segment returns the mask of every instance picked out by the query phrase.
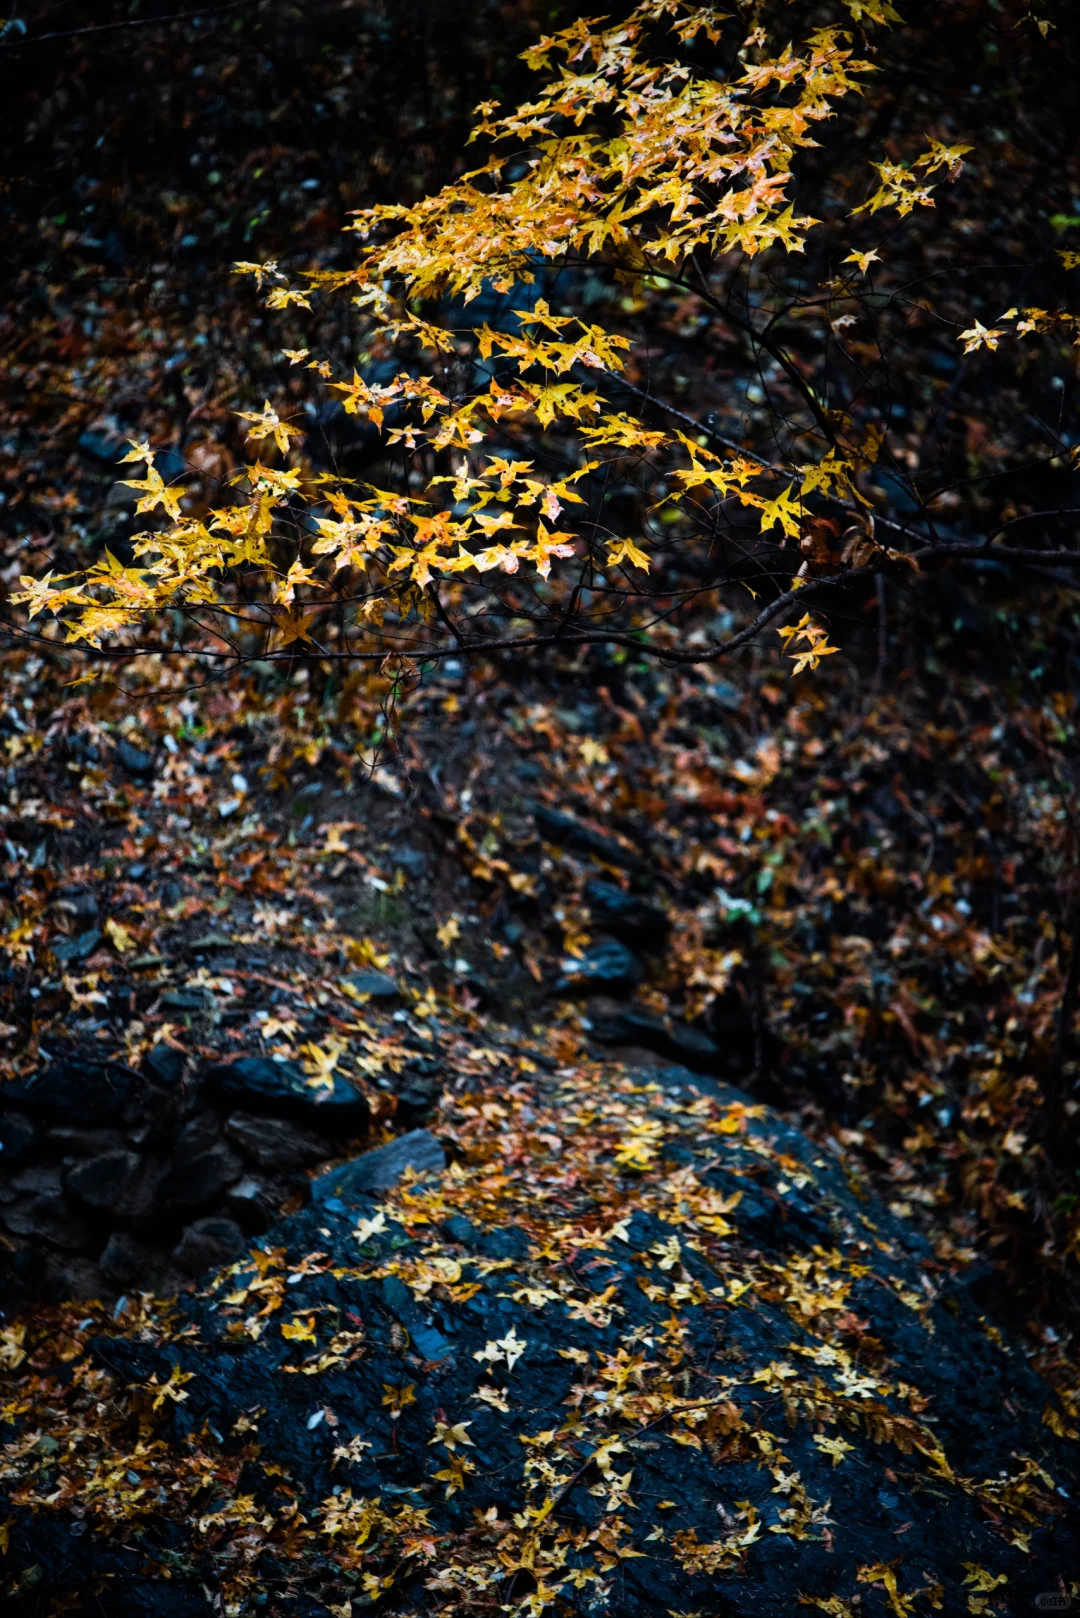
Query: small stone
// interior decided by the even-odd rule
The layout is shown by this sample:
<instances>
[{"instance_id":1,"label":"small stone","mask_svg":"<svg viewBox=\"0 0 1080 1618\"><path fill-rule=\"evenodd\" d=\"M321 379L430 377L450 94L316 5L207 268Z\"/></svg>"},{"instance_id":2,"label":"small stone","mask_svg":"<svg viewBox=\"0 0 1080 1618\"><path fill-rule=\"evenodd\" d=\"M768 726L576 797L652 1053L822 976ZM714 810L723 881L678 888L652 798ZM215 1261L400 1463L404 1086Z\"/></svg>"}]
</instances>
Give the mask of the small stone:
<instances>
[{"instance_id":1,"label":"small stone","mask_svg":"<svg viewBox=\"0 0 1080 1618\"><path fill-rule=\"evenodd\" d=\"M278 1213L277 1204L269 1189L259 1180L251 1176L246 1176L227 1190L224 1199L224 1210L231 1217L249 1234L261 1234L269 1228Z\"/></svg>"},{"instance_id":2,"label":"small stone","mask_svg":"<svg viewBox=\"0 0 1080 1618\"><path fill-rule=\"evenodd\" d=\"M245 1249L246 1241L244 1233L232 1219L216 1216L201 1219L186 1227L172 1255L174 1261L186 1274L194 1276L207 1269L231 1262Z\"/></svg>"},{"instance_id":3,"label":"small stone","mask_svg":"<svg viewBox=\"0 0 1080 1618\"><path fill-rule=\"evenodd\" d=\"M332 1088L311 1088L301 1067L291 1061L277 1062L259 1056L213 1065L206 1074L206 1091L222 1105L254 1113L270 1113L287 1116L319 1129L340 1135L356 1134L364 1127L369 1111L366 1099L340 1075L334 1075Z\"/></svg>"},{"instance_id":4,"label":"small stone","mask_svg":"<svg viewBox=\"0 0 1080 1618\"><path fill-rule=\"evenodd\" d=\"M538 804L533 811L538 828L545 839L559 846L576 852L589 853L605 863L630 872L644 871L644 859L616 841L597 832L565 813Z\"/></svg>"},{"instance_id":5,"label":"small stone","mask_svg":"<svg viewBox=\"0 0 1080 1618\"><path fill-rule=\"evenodd\" d=\"M60 1171L57 1167L38 1164L25 1166L13 1175L10 1183L16 1191L42 1196L59 1196L63 1188Z\"/></svg>"},{"instance_id":6,"label":"small stone","mask_svg":"<svg viewBox=\"0 0 1080 1618\"><path fill-rule=\"evenodd\" d=\"M197 987L166 991L162 996L161 1005L170 1009L197 1013L215 1010L216 1002L212 991L206 988Z\"/></svg>"},{"instance_id":7,"label":"small stone","mask_svg":"<svg viewBox=\"0 0 1080 1618\"><path fill-rule=\"evenodd\" d=\"M28 1076L0 1086L0 1106L13 1106L30 1115L54 1118L70 1126L94 1126L120 1118L137 1082L137 1076L121 1066L108 1063L72 1059L58 1061Z\"/></svg>"},{"instance_id":8,"label":"small stone","mask_svg":"<svg viewBox=\"0 0 1080 1618\"><path fill-rule=\"evenodd\" d=\"M385 1305L408 1332L411 1347L426 1361L435 1362L445 1359L453 1352L453 1343L434 1326L429 1316L417 1305L410 1290L395 1276L388 1276L382 1280L381 1288Z\"/></svg>"},{"instance_id":9,"label":"small stone","mask_svg":"<svg viewBox=\"0 0 1080 1618\"><path fill-rule=\"evenodd\" d=\"M745 694L730 682L725 680L718 680L705 688L707 693L719 706L732 713L740 712Z\"/></svg>"},{"instance_id":10,"label":"small stone","mask_svg":"<svg viewBox=\"0 0 1080 1618\"><path fill-rule=\"evenodd\" d=\"M244 1164L223 1142L172 1168L157 1185L156 1196L159 1203L167 1209L193 1209L213 1202L232 1184L242 1177Z\"/></svg>"},{"instance_id":11,"label":"small stone","mask_svg":"<svg viewBox=\"0 0 1080 1618\"><path fill-rule=\"evenodd\" d=\"M136 779L151 780L155 772L153 755L135 746L123 737L117 742L116 753L117 760L127 773Z\"/></svg>"},{"instance_id":12,"label":"small stone","mask_svg":"<svg viewBox=\"0 0 1080 1618\"><path fill-rule=\"evenodd\" d=\"M477 1236L477 1229L470 1220L461 1214L454 1214L443 1221L440 1228L449 1241L463 1245L468 1245L474 1242Z\"/></svg>"},{"instance_id":13,"label":"small stone","mask_svg":"<svg viewBox=\"0 0 1080 1618\"><path fill-rule=\"evenodd\" d=\"M199 1112L187 1120L177 1133L173 1143L173 1164L177 1167L183 1166L220 1143L222 1138L219 1124L215 1115L209 1112Z\"/></svg>"},{"instance_id":14,"label":"small stone","mask_svg":"<svg viewBox=\"0 0 1080 1618\"><path fill-rule=\"evenodd\" d=\"M445 1151L439 1141L429 1130L414 1130L324 1173L312 1181L311 1192L314 1201L324 1203L335 1199L346 1202L374 1193L386 1191L395 1185L409 1167L420 1173L442 1171L446 1165Z\"/></svg>"},{"instance_id":15,"label":"small stone","mask_svg":"<svg viewBox=\"0 0 1080 1618\"><path fill-rule=\"evenodd\" d=\"M78 1251L84 1247L87 1235L85 1223L63 1196L41 1196L24 1198L0 1211L0 1220L13 1235L38 1238L64 1250Z\"/></svg>"},{"instance_id":16,"label":"small stone","mask_svg":"<svg viewBox=\"0 0 1080 1618\"><path fill-rule=\"evenodd\" d=\"M55 940L49 946L55 958L63 964L86 959L93 954L102 941L103 935L100 929L91 928L75 936Z\"/></svg>"},{"instance_id":17,"label":"small stone","mask_svg":"<svg viewBox=\"0 0 1080 1618\"><path fill-rule=\"evenodd\" d=\"M88 1258L53 1255L46 1255L40 1269L41 1294L47 1299L59 1302L76 1301L82 1302L101 1298L106 1289L100 1267Z\"/></svg>"},{"instance_id":18,"label":"small stone","mask_svg":"<svg viewBox=\"0 0 1080 1618\"><path fill-rule=\"evenodd\" d=\"M666 944L670 928L668 917L659 907L644 899L628 893L614 883L596 879L586 883L585 896L593 922L601 926L623 941L645 950L662 950Z\"/></svg>"},{"instance_id":19,"label":"small stone","mask_svg":"<svg viewBox=\"0 0 1080 1618\"><path fill-rule=\"evenodd\" d=\"M146 1177L142 1172L144 1160L137 1152L123 1149L104 1153L78 1164L66 1174L66 1189L88 1207L124 1218L137 1217L148 1211L153 1199L151 1187L143 1183Z\"/></svg>"},{"instance_id":20,"label":"small stone","mask_svg":"<svg viewBox=\"0 0 1080 1618\"><path fill-rule=\"evenodd\" d=\"M107 1280L118 1287L149 1289L153 1281L153 1260L147 1249L126 1231L114 1231L108 1240L99 1260L99 1267Z\"/></svg>"},{"instance_id":21,"label":"small stone","mask_svg":"<svg viewBox=\"0 0 1080 1618\"><path fill-rule=\"evenodd\" d=\"M373 970L354 974L342 980L342 985L349 995L377 1000L388 1000L400 998L400 991L394 979L385 973Z\"/></svg>"},{"instance_id":22,"label":"small stone","mask_svg":"<svg viewBox=\"0 0 1080 1618\"><path fill-rule=\"evenodd\" d=\"M146 1076L161 1086L171 1088L179 1085L183 1080L186 1064L186 1058L183 1052L163 1043L153 1045L143 1058L142 1069Z\"/></svg>"},{"instance_id":23,"label":"small stone","mask_svg":"<svg viewBox=\"0 0 1080 1618\"><path fill-rule=\"evenodd\" d=\"M125 1142L124 1135L120 1130L106 1128L94 1129L57 1126L46 1130L45 1138L49 1145L57 1149L67 1159L94 1157L110 1151L123 1149Z\"/></svg>"},{"instance_id":24,"label":"small stone","mask_svg":"<svg viewBox=\"0 0 1080 1618\"><path fill-rule=\"evenodd\" d=\"M410 1121L419 1121L430 1112L440 1092L441 1084L439 1078L411 1077L395 1095L399 1116Z\"/></svg>"},{"instance_id":25,"label":"small stone","mask_svg":"<svg viewBox=\"0 0 1080 1618\"><path fill-rule=\"evenodd\" d=\"M716 1042L702 1031L682 1023L668 1021L637 1007L617 1007L609 1015L593 1016L592 1039L600 1045L633 1046L695 1066L701 1065L707 1071L715 1071L723 1054Z\"/></svg>"},{"instance_id":26,"label":"small stone","mask_svg":"<svg viewBox=\"0 0 1080 1618\"><path fill-rule=\"evenodd\" d=\"M627 991L636 987L642 979L643 969L640 961L626 945L613 938L597 938L584 952L580 958L568 957L561 962L562 976L556 984L557 990L564 992L576 990L587 992L606 990L610 992Z\"/></svg>"},{"instance_id":27,"label":"small stone","mask_svg":"<svg viewBox=\"0 0 1080 1618\"><path fill-rule=\"evenodd\" d=\"M34 1126L29 1118L17 1111L0 1115L0 1170L6 1170L22 1159L32 1146L35 1136Z\"/></svg>"},{"instance_id":28,"label":"small stone","mask_svg":"<svg viewBox=\"0 0 1080 1618\"><path fill-rule=\"evenodd\" d=\"M92 890L72 889L64 889L58 908L77 918L84 920L95 920L99 914L99 906L96 894Z\"/></svg>"},{"instance_id":29,"label":"small stone","mask_svg":"<svg viewBox=\"0 0 1080 1618\"><path fill-rule=\"evenodd\" d=\"M261 1117L237 1111L225 1123L225 1134L241 1152L259 1167L270 1171L295 1169L312 1166L333 1156L333 1147L326 1138L285 1120Z\"/></svg>"}]
</instances>

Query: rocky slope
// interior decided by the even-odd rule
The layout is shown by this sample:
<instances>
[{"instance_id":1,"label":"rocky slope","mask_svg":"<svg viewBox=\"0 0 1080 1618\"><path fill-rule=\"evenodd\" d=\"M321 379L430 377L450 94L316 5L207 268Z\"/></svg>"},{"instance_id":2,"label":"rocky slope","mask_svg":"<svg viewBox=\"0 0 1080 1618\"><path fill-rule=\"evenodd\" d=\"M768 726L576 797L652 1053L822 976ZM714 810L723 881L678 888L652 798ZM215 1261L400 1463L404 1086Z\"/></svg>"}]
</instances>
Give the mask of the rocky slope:
<instances>
[{"instance_id":1,"label":"rocky slope","mask_svg":"<svg viewBox=\"0 0 1080 1618\"><path fill-rule=\"evenodd\" d=\"M173 1306L142 1295L5 1332L4 1474L11 1504L4 1575L10 1611L55 1614L89 1593L100 1615L425 1613L719 1614L773 1618L804 1603L829 1615L1019 1613L1077 1591L1078 1526L1071 1498L1072 1434L1054 1395L980 1308L971 1276L949 1274L909 1225L870 1198L845 1163L736 1090L673 1068L635 1073L589 1066L446 1095L433 1127L317 1178L308 1207L277 1224L242 1257Z\"/></svg>"}]
</instances>

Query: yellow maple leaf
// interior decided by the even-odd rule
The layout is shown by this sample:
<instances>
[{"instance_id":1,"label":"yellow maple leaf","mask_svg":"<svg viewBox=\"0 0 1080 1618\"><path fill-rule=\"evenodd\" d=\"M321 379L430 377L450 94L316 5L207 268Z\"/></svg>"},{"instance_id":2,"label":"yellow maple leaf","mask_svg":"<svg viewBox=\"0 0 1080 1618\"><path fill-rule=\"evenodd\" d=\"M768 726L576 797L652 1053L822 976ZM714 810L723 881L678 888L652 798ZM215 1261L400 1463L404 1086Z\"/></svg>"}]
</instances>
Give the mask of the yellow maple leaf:
<instances>
[{"instance_id":1,"label":"yellow maple leaf","mask_svg":"<svg viewBox=\"0 0 1080 1618\"><path fill-rule=\"evenodd\" d=\"M972 1586L974 1590L980 1593L987 1593L1008 1582L1008 1576L1003 1574L994 1575L976 1563L964 1562L965 1573L964 1584Z\"/></svg>"},{"instance_id":2,"label":"yellow maple leaf","mask_svg":"<svg viewBox=\"0 0 1080 1618\"><path fill-rule=\"evenodd\" d=\"M793 484L789 484L787 489L771 501L764 501L761 506L761 529L763 533L779 523L786 536L797 537L799 533L799 520L801 512L801 503L790 498Z\"/></svg>"},{"instance_id":3,"label":"yellow maple leaf","mask_svg":"<svg viewBox=\"0 0 1080 1618\"><path fill-rule=\"evenodd\" d=\"M964 343L964 352L969 353L981 347L996 350L1002 337L1007 334L1000 328L987 328L976 319L972 327L961 333L957 341Z\"/></svg>"},{"instance_id":4,"label":"yellow maple leaf","mask_svg":"<svg viewBox=\"0 0 1080 1618\"><path fill-rule=\"evenodd\" d=\"M300 436L301 430L282 421L268 400L265 400L262 412L236 412L239 418L251 423L248 434L251 439L258 441L271 437L282 453L287 453L290 436Z\"/></svg>"},{"instance_id":5,"label":"yellow maple leaf","mask_svg":"<svg viewBox=\"0 0 1080 1618\"><path fill-rule=\"evenodd\" d=\"M151 513L159 504L175 522L181 515L179 500L187 491L179 486L167 486L151 460L148 464L146 478L142 480L121 480L123 485L143 492L136 504L136 514Z\"/></svg>"},{"instance_id":6,"label":"yellow maple leaf","mask_svg":"<svg viewBox=\"0 0 1080 1618\"><path fill-rule=\"evenodd\" d=\"M123 955L136 947L136 940L133 934L127 927L111 918L107 918L103 925L103 930L117 952Z\"/></svg>"},{"instance_id":7,"label":"yellow maple leaf","mask_svg":"<svg viewBox=\"0 0 1080 1618\"><path fill-rule=\"evenodd\" d=\"M847 1454L853 1451L854 1446L839 1437L831 1438L819 1434L814 1436L813 1441L818 1449L831 1457L834 1466L840 1464L845 1458Z\"/></svg>"},{"instance_id":8,"label":"yellow maple leaf","mask_svg":"<svg viewBox=\"0 0 1080 1618\"><path fill-rule=\"evenodd\" d=\"M282 1337L290 1341L317 1343L317 1337L314 1329L315 1315L310 1315L303 1319L299 1316L294 1316L292 1322L282 1322L280 1328Z\"/></svg>"},{"instance_id":9,"label":"yellow maple leaf","mask_svg":"<svg viewBox=\"0 0 1080 1618\"><path fill-rule=\"evenodd\" d=\"M460 1422L453 1425L436 1420L434 1437L429 1442L429 1446L440 1443L444 1445L449 1451L454 1452L459 1445L473 1446L473 1441L468 1435L467 1428L473 1423L469 1422Z\"/></svg>"},{"instance_id":10,"label":"yellow maple leaf","mask_svg":"<svg viewBox=\"0 0 1080 1618\"><path fill-rule=\"evenodd\" d=\"M844 0L853 20L858 23L866 19L886 27L891 23L899 23L903 20L888 0Z\"/></svg>"},{"instance_id":11,"label":"yellow maple leaf","mask_svg":"<svg viewBox=\"0 0 1080 1618\"><path fill-rule=\"evenodd\" d=\"M391 1410L393 1418L400 1414L401 1410L416 1402L415 1389L415 1384L407 1384L399 1386L383 1383L384 1392L381 1402L383 1406Z\"/></svg>"},{"instance_id":12,"label":"yellow maple leaf","mask_svg":"<svg viewBox=\"0 0 1080 1618\"><path fill-rule=\"evenodd\" d=\"M864 275L872 262L881 262L881 258L876 249L865 252L853 251L841 262L846 263L855 263Z\"/></svg>"},{"instance_id":13,"label":"yellow maple leaf","mask_svg":"<svg viewBox=\"0 0 1080 1618\"><path fill-rule=\"evenodd\" d=\"M346 1047L345 1041L335 1037L329 1037L323 1047L311 1041L299 1048L307 1076L308 1087L334 1089L333 1072L338 1065Z\"/></svg>"},{"instance_id":14,"label":"yellow maple leaf","mask_svg":"<svg viewBox=\"0 0 1080 1618\"><path fill-rule=\"evenodd\" d=\"M650 571L650 562L648 556L629 539L625 539L617 541L607 541L608 553L607 561L609 566L615 566L627 561L646 572Z\"/></svg>"}]
</instances>

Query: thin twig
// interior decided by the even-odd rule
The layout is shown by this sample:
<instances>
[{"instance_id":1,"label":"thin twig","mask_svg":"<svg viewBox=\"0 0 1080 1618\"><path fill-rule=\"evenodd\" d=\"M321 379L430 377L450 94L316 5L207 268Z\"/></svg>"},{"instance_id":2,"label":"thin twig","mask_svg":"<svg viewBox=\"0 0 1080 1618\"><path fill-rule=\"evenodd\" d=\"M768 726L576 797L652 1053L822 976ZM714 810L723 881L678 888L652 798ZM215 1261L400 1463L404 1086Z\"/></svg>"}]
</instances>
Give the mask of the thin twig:
<instances>
[{"instance_id":1,"label":"thin twig","mask_svg":"<svg viewBox=\"0 0 1080 1618\"><path fill-rule=\"evenodd\" d=\"M875 698L880 694L883 684L888 649L887 626L886 583L884 574L880 572L874 576L877 595L878 631L878 657L872 689L872 693Z\"/></svg>"},{"instance_id":2,"label":"thin twig","mask_svg":"<svg viewBox=\"0 0 1080 1618\"><path fill-rule=\"evenodd\" d=\"M124 19L109 23L34 35L29 34L0 44L0 53L16 50L51 41L134 28L162 26L175 22L214 17L262 3L262 0L230 0L230 3L156 17Z\"/></svg>"}]
</instances>

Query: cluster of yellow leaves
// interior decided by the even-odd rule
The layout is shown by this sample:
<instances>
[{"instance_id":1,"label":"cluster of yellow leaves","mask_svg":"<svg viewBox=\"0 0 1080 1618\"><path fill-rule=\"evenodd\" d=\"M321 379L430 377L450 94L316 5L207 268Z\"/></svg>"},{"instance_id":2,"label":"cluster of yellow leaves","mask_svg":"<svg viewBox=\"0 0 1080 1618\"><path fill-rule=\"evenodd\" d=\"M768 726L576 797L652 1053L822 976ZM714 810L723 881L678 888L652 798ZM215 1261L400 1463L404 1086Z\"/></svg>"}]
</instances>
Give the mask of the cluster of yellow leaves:
<instances>
[{"instance_id":1,"label":"cluster of yellow leaves","mask_svg":"<svg viewBox=\"0 0 1080 1618\"><path fill-rule=\"evenodd\" d=\"M822 657L836 653L840 649L828 644L827 631L812 622L809 614L804 614L798 625L781 627L778 632L786 649L793 647L788 653L794 661L793 674L799 674L810 668L817 668ZM806 644L798 650L800 640Z\"/></svg>"},{"instance_id":2,"label":"cluster of yellow leaves","mask_svg":"<svg viewBox=\"0 0 1080 1618\"><path fill-rule=\"evenodd\" d=\"M536 299L515 310L516 329L475 328L471 338L490 383L463 399L411 364L390 381L335 378L331 363L294 348L287 358L322 375L350 415L364 418L407 452L447 452L460 458L457 471L431 476L421 496L349 484L305 466L299 429L270 401L241 415L251 440L289 463L277 469L257 461L231 478L232 501L204 511L185 485L164 482L148 442L133 443L127 460L146 463L136 510L160 525L137 536L130 567L109 552L82 577L25 577L17 597L31 618L48 611L64 620L68 640L96 647L125 633L134 641L167 610L199 615L201 630L233 646L237 580L244 580L246 624L267 652L299 642L320 649L320 625L329 609L344 608L350 631L361 643L392 616L432 621L440 582L530 570L548 582L554 562L586 554L632 592L651 568L647 536L598 537L564 515L588 503L588 480L603 462L581 455L576 469L560 478L495 452L491 437L506 419L576 432L583 448L616 459L666 458L682 516L698 505L702 490L759 511L762 531L797 537L804 498L815 490L842 501L863 500L855 486L856 460L837 452L791 476L736 455L724 463L691 438L650 428L608 405L597 383L623 367L629 339ZM771 56L761 26L749 28L736 77L707 77L670 58L662 34L715 39L727 15L681 0L645 0L614 27L582 19L527 51L529 65L550 75L536 97L507 113L484 103L474 135L492 143L493 155L480 167L415 205L381 205L361 211L350 227L367 244L354 270L310 273L303 288L289 288L277 262L238 264L275 307L309 307L310 292L346 289L382 344L404 343L438 358L454 353L461 335L426 318L425 302L448 294L467 305L485 290L524 291L544 265L581 265L594 256L636 278L678 273L697 254L801 252L814 220L794 212L792 163L839 100L857 91L871 64L855 56L850 33L828 26ZM879 163L881 187L857 212L929 204L932 175L957 172L967 147L934 142L910 165ZM887 26L899 20L888 0L845 0L854 23ZM815 667L825 647L799 654L796 668ZM289 560L274 539L284 523L290 530ZM865 271L876 252L849 255Z\"/></svg>"},{"instance_id":3,"label":"cluster of yellow leaves","mask_svg":"<svg viewBox=\"0 0 1080 1618\"><path fill-rule=\"evenodd\" d=\"M1013 305L999 317L1002 322L1013 323L1013 334L1019 337L1035 334L1059 333L1072 336L1074 345L1080 345L1080 317L1063 310L1051 311L1036 307L1020 309ZM964 352L968 353L983 347L992 351L997 349L1002 338L1008 335L1004 325L987 328L976 318L971 327L960 334L957 340L964 344ZM1080 254L1061 254L1067 260L1071 258L1080 264ZM1067 262L1066 267L1073 267Z\"/></svg>"},{"instance_id":4,"label":"cluster of yellow leaves","mask_svg":"<svg viewBox=\"0 0 1080 1618\"><path fill-rule=\"evenodd\" d=\"M852 212L857 214L867 211L874 213L885 207L895 207L902 218L918 205L933 207L932 188L924 182L940 169L946 169L953 179L960 173L963 155L973 149L965 144L949 147L934 139L928 150L916 158L911 165L886 161L871 164L883 182L871 197Z\"/></svg>"},{"instance_id":5,"label":"cluster of yellow leaves","mask_svg":"<svg viewBox=\"0 0 1080 1618\"><path fill-rule=\"evenodd\" d=\"M650 61L645 53L650 31L667 15L701 10L646 0L621 24L602 30L584 19L525 53L531 67L550 70L558 58L566 65L536 99L501 117L486 103L475 135L527 144L528 173L504 184L505 160L499 156L415 207L383 206L362 212L353 228L366 237L387 221L403 227L389 244L371 249L360 269L348 278L371 292L387 278L403 281L412 297L445 291L476 298L486 280L507 291L530 263L615 249L639 266L679 264L700 247L719 253L738 247L752 256L777 242L798 252L813 220L796 217L785 194L795 151L812 143L811 126L830 115L830 101L851 92L868 65L855 59L838 29L819 29L797 54L789 45L777 58L758 61L733 82L695 77L683 67ZM598 113L619 129L611 138L586 128Z\"/></svg>"}]
</instances>

